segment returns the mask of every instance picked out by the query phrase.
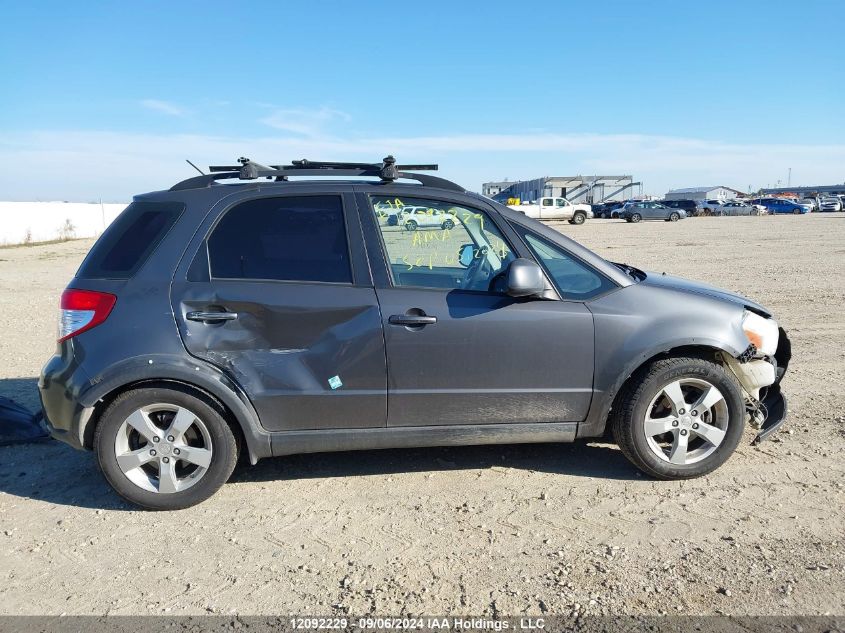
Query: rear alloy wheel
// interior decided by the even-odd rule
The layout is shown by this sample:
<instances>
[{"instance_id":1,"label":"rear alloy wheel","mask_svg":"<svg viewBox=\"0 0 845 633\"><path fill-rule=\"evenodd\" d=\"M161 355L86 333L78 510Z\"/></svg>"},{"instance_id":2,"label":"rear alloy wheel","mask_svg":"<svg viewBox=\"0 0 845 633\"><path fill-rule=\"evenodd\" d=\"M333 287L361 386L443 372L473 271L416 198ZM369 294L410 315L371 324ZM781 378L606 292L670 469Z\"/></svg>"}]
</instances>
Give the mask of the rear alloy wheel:
<instances>
[{"instance_id":1,"label":"rear alloy wheel","mask_svg":"<svg viewBox=\"0 0 845 633\"><path fill-rule=\"evenodd\" d=\"M148 509L171 510L192 506L208 498L222 486L231 474L237 459L237 449L232 431L217 409L208 402L177 387L154 387L130 391L119 396L104 413L97 427L94 442L102 472L115 490L128 501Z\"/></svg>"},{"instance_id":2,"label":"rear alloy wheel","mask_svg":"<svg viewBox=\"0 0 845 633\"><path fill-rule=\"evenodd\" d=\"M641 221L642 217L639 213L635 213L631 215L631 222L637 223Z\"/></svg>"},{"instance_id":3,"label":"rear alloy wheel","mask_svg":"<svg viewBox=\"0 0 845 633\"><path fill-rule=\"evenodd\" d=\"M645 473L660 479L682 479L700 476L712 471L726 461L740 441L745 426L745 412L740 388L736 380L721 365L699 358L671 358L656 362L644 371L623 396L622 407L613 420L613 434L626 457Z\"/></svg>"}]
</instances>

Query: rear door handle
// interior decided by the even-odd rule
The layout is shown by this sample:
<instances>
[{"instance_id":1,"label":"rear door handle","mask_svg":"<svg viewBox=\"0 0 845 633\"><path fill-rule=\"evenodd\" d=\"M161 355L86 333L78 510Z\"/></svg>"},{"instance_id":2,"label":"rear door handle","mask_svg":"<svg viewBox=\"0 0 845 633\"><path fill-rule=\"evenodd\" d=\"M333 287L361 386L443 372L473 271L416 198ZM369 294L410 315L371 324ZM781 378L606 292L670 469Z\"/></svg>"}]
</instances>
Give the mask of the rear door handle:
<instances>
[{"instance_id":1,"label":"rear door handle","mask_svg":"<svg viewBox=\"0 0 845 633\"><path fill-rule=\"evenodd\" d=\"M415 326L422 326L436 323L438 318L433 316L413 315L406 315L393 315L389 317L388 322L393 325L406 326L414 327Z\"/></svg>"},{"instance_id":2,"label":"rear door handle","mask_svg":"<svg viewBox=\"0 0 845 633\"><path fill-rule=\"evenodd\" d=\"M201 311L191 311L186 314L186 319L193 321L205 322L222 321L228 321L238 319L238 314L233 312Z\"/></svg>"}]
</instances>

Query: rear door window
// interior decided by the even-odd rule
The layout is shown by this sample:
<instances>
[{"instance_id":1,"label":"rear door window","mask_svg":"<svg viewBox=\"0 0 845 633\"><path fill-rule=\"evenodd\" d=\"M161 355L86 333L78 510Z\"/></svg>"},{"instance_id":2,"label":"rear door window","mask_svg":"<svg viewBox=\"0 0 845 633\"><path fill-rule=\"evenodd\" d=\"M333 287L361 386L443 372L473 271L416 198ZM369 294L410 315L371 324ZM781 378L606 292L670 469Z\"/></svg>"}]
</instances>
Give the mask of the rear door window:
<instances>
[{"instance_id":1,"label":"rear door window","mask_svg":"<svg viewBox=\"0 0 845 633\"><path fill-rule=\"evenodd\" d=\"M256 199L241 203L231 208L216 225L208 240L210 271L212 278L345 283L353 282L341 196L318 196L291 196Z\"/></svg>"},{"instance_id":2,"label":"rear door window","mask_svg":"<svg viewBox=\"0 0 845 633\"><path fill-rule=\"evenodd\" d=\"M112 223L99 239L83 262L76 276L83 279L127 279L133 276L147 260L184 210L184 204L175 202L158 202L136 201L129 205Z\"/></svg>"}]
</instances>

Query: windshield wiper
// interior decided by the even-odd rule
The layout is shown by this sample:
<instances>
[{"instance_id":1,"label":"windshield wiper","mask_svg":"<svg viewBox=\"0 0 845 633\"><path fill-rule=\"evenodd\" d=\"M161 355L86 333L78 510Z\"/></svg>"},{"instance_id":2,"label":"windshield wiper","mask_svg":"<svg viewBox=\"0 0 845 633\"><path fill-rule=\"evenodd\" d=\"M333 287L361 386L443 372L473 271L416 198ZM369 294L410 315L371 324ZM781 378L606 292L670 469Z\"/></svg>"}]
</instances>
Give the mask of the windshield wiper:
<instances>
[{"instance_id":1,"label":"windshield wiper","mask_svg":"<svg viewBox=\"0 0 845 633\"><path fill-rule=\"evenodd\" d=\"M645 272L639 269L624 263L612 262L612 263L632 278L638 281L644 280L647 276Z\"/></svg>"}]
</instances>

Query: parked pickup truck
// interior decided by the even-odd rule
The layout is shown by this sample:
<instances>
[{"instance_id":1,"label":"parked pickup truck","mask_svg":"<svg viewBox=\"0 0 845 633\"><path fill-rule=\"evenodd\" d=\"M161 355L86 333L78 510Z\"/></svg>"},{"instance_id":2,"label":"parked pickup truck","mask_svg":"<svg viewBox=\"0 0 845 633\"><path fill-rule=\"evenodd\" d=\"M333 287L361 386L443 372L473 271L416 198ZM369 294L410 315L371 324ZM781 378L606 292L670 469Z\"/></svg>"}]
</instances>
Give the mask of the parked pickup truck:
<instances>
[{"instance_id":1,"label":"parked pickup truck","mask_svg":"<svg viewBox=\"0 0 845 633\"><path fill-rule=\"evenodd\" d=\"M523 214L530 218L542 220L568 220L571 224L582 225L586 219L593 217L591 206L587 204L573 204L565 198L559 197L542 197L538 204L529 204L509 205L510 208Z\"/></svg>"}]
</instances>

